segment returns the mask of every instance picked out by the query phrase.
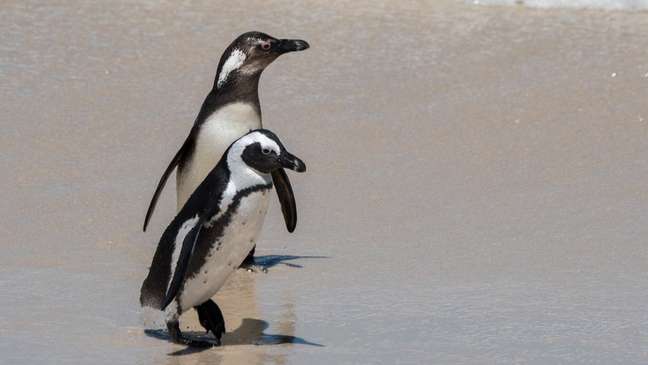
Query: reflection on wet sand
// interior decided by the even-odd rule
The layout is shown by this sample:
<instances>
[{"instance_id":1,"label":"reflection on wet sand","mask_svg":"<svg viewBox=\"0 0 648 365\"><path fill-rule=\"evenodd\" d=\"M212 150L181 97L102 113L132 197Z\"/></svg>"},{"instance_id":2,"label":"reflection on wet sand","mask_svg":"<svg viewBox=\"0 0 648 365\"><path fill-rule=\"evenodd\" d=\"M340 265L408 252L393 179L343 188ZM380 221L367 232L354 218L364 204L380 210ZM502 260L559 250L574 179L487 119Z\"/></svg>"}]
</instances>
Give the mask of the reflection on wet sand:
<instances>
[{"instance_id":1,"label":"reflection on wet sand","mask_svg":"<svg viewBox=\"0 0 648 365\"><path fill-rule=\"evenodd\" d=\"M220 307L224 315L227 330L222 339L223 347L217 348L189 348L185 347L168 353L167 360L168 365L179 364L223 364L286 364L286 354L269 351L269 346L290 343L317 346L323 346L295 336L296 316L294 310L294 301L292 296L285 297L278 325L279 333L265 333L270 324L263 320L257 304L256 289L256 281L259 274L241 270L237 270L222 289L213 299ZM204 336L204 331L198 322L198 318L195 311L191 311L182 316L181 321L183 332L194 337ZM313 256L301 256L269 255L257 257L257 266L263 269L270 268L286 261L302 258L320 258ZM168 333L164 330L146 330L146 335L168 341ZM301 267L295 263L288 266ZM242 350L240 346L249 346ZM170 345L175 349L178 345Z\"/></svg>"}]
</instances>

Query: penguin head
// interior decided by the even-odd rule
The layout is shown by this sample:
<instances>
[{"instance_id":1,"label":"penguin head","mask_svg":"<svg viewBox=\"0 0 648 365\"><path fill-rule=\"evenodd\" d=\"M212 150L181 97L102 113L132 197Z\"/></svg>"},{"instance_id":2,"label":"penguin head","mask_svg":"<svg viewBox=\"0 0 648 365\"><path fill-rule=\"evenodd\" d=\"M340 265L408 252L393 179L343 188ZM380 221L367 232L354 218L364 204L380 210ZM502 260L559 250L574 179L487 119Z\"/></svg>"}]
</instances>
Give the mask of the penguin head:
<instances>
[{"instance_id":1,"label":"penguin head","mask_svg":"<svg viewBox=\"0 0 648 365\"><path fill-rule=\"evenodd\" d=\"M278 39L264 33L255 31L245 33L236 38L227 48L223 54L219 63L215 86L219 89L237 81L258 77L264 69L278 57L282 54L295 51L300 51L309 48L309 44L306 41L293 39Z\"/></svg>"},{"instance_id":2,"label":"penguin head","mask_svg":"<svg viewBox=\"0 0 648 365\"><path fill-rule=\"evenodd\" d=\"M238 154L243 162L248 166L260 172L267 174L281 168L285 168L300 172L306 171L306 166L302 160L287 151L279 139L273 132L263 129L258 129L250 132L235 142L230 149L233 154Z\"/></svg>"}]
</instances>

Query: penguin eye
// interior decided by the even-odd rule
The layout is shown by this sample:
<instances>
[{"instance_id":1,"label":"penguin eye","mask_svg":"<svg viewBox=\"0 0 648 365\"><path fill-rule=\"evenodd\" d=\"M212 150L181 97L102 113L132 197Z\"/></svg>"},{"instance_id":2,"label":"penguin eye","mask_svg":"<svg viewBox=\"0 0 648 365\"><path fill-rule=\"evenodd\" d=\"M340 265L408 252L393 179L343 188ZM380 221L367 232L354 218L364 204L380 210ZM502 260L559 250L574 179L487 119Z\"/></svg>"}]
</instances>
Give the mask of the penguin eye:
<instances>
[{"instance_id":1,"label":"penguin eye","mask_svg":"<svg viewBox=\"0 0 648 365\"><path fill-rule=\"evenodd\" d=\"M261 43L261 48L266 51L270 49L271 48L271 44L268 42L265 42Z\"/></svg>"},{"instance_id":2,"label":"penguin eye","mask_svg":"<svg viewBox=\"0 0 648 365\"><path fill-rule=\"evenodd\" d=\"M263 154L265 155L269 155L271 151L269 151L271 150L267 148L263 148L262 151Z\"/></svg>"}]
</instances>

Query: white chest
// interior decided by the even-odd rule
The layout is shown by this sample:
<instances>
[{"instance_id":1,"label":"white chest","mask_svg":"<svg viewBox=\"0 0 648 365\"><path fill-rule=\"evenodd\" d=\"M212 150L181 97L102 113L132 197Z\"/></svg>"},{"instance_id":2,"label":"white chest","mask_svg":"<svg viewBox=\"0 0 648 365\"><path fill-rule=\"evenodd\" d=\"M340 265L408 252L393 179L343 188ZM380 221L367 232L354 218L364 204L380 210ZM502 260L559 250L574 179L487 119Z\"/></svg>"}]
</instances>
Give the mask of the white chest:
<instances>
[{"instance_id":1,"label":"white chest","mask_svg":"<svg viewBox=\"0 0 648 365\"><path fill-rule=\"evenodd\" d=\"M269 190L252 193L242 199L236 211L232 216L220 239L213 243L213 247L207 255L205 263L199 272L185 283L181 298L181 303L184 310L200 304L214 295L223 285L229 276L238 268L254 245L263 224L269 204Z\"/></svg>"},{"instance_id":2,"label":"white chest","mask_svg":"<svg viewBox=\"0 0 648 365\"><path fill-rule=\"evenodd\" d=\"M194 159L199 160L203 158L220 159L226 148L237 139L251 130L256 129L261 127L261 121L259 116L254 107L248 103L231 103L221 108L211 115L202 125L198 135Z\"/></svg>"},{"instance_id":3,"label":"white chest","mask_svg":"<svg viewBox=\"0 0 648 365\"><path fill-rule=\"evenodd\" d=\"M178 209L180 209L198 186L218 162L230 144L251 130L261 128L261 119L255 108L250 103L232 103L222 107L210 116L201 126L197 136L195 148L192 156L177 179L177 195Z\"/></svg>"}]
</instances>

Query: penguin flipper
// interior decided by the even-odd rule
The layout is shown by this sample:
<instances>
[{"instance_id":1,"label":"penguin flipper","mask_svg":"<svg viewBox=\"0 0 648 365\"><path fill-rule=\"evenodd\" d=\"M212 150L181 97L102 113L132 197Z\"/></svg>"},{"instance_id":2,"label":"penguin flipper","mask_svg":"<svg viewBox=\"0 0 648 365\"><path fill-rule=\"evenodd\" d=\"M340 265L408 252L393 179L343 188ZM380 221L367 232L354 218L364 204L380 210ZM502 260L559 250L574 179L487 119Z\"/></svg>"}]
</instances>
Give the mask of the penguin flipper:
<instances>
[{"instance_id":1,"label":"penguin flipper","mask_svg":"<svg viewBox=\"0 0 648 365\"><path fill-rule=\"evenodd\" d=\"M156 206L159 197L171 173L178 165L188 149L192 139L191 134L186 140L170 162L160 179L157 186L152 198L148 207L143 226L143 231L145 232L147 228L150 219Z\"/></svg>"},{"instance_id":2,"label":"penguin flipper","mask_svg":"<svg viewBox=\"0 0 648 365\"><path fill-rule=\"evenodd\" d=\"M205 220L201 217L195 225L185 237L183 241L182 246L171 282L167 291L163 302L161 308L163 310L174 300L182 284L187 270L191 255L201 232Z\"/></svg>"},{"instance_id":3,"label":"penguin flipper","mask_svg":"<svg viewBox=\"0 0 648 365\"><path fill-rule=\"evenodd\" d=\"M272 176L275 187L281 206L287 230L291 233L294 231L297 223L297 212L294 194L288 177L284 169L280 168L272 172Z\"/></svg>"}]
</instances>

